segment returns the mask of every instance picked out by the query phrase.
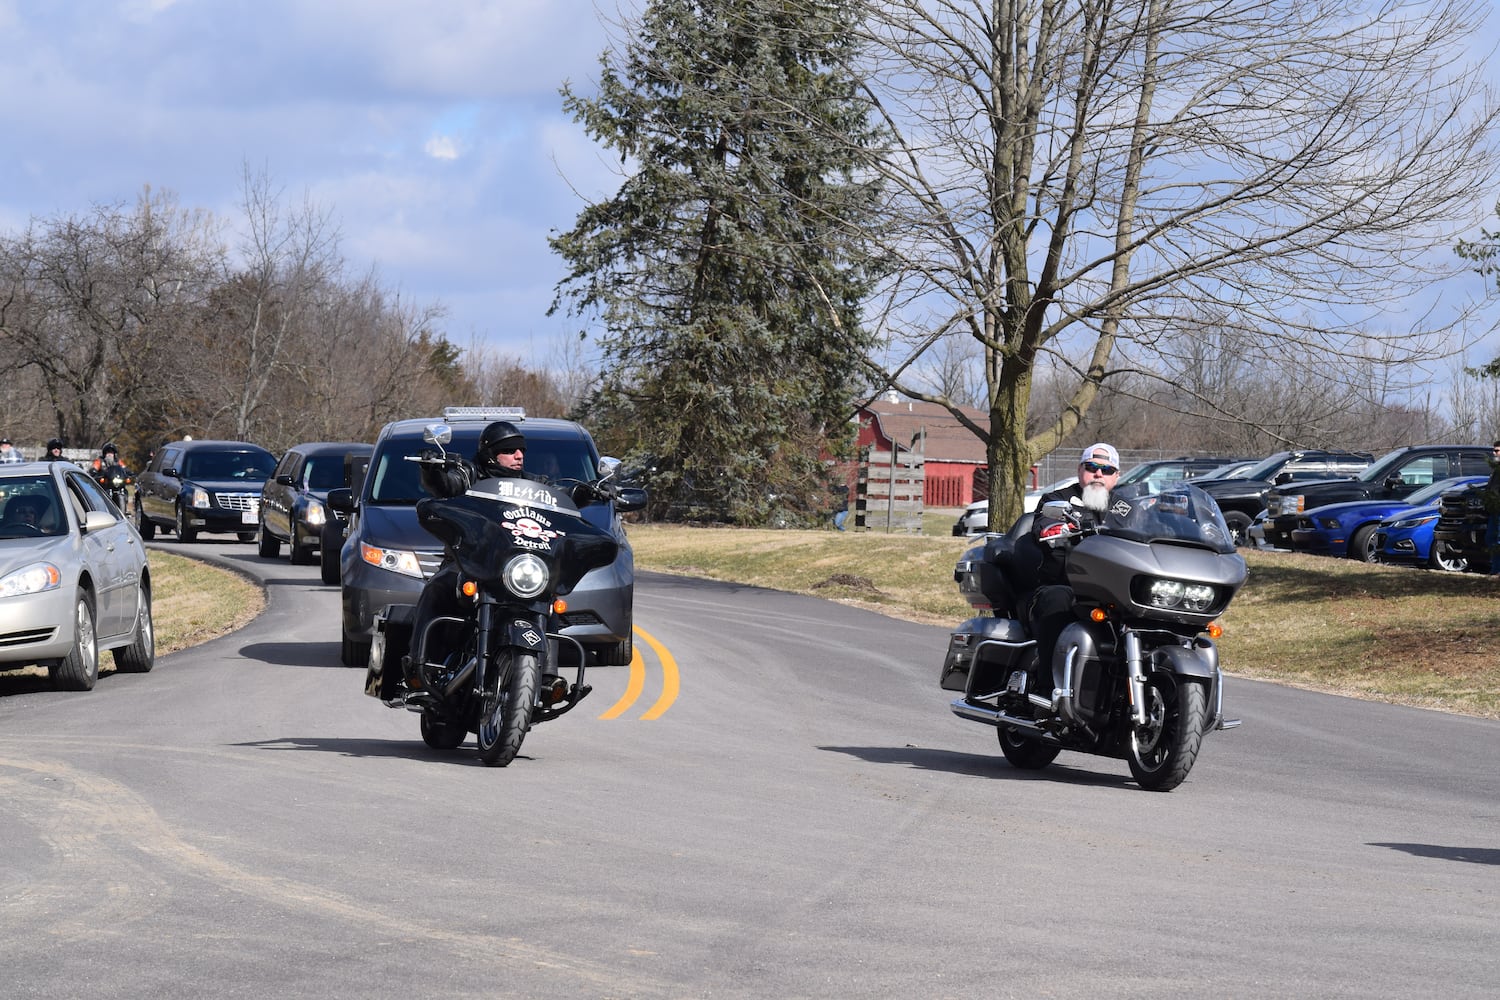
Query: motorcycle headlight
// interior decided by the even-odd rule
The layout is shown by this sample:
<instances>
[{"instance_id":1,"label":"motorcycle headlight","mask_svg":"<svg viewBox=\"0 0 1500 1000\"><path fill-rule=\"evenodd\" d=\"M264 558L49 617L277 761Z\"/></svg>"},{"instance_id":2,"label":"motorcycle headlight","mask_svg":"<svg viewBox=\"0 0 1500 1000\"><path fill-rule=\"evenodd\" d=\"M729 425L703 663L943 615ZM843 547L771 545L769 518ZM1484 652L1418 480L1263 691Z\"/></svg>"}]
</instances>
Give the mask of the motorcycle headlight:
<instances>
[{"instance_id":1,"label":"motorcycle headlight","mask_svg":"<svg viewBox=\"0 0 1500 1000\"><path fill-rule=\"evenodd\" d=\"M1173 610L1181 610L1193 613L1206 613L1215 606L1218 598L1217 590L1212 585L1151 577L1145 581L1143 599L1138 602L1148 606Z\"/></svg>"},{"instance_id":2,"label":"motorcycle headlight","mask_svg":"<svg viewBox=\"0 0 1500 1000\"><path fill-rule=\"evenodd\" d=\"M363 542L360 547L360 553L362 560L371 565L389 571L423 580L423 574L416 555L413 551L380 548Z\"/></svg>"},{"instance_id":3,"label":"motorcycle headlight","mask_svg":"<svg viewBox=\"0 0 1500 1000\"><path fill-rule=\"evenodd\" d=\"M27 566L13 572L0 579L0 598L29 595L56 589L61 585L62 576L58 567L50 563L41 562Z\"/></svg>"},{"instance_id":4,"label":"motorcycle headlight","mask_svg":"<svg viewBox=\"0 0 1500 1000\"><path fill-rule=\"evenodd\" d=\"M547 566L540 558L530 553L523 553L512 558L506 565L503 572L503 578L507 587L519 597L529 600L544 592L548 585L550 576Z\"/></svg>"},{"instance_id":5,"label":"motorcycle headlight","mask_svg":"<svg viewBox=\"0 0 1500 1000\"><path fill-rule=\"evenodd\" d=\"M191 492L191 506L195 508L205 509L211 506L209 494L203 489L198 487L194 487Z\"/></svg>"},{"instance_id":6,"label":"motorcycle headlight","mask_svg":"<svg viewBox=\"0 0 1500 1000\"><path fill-rule=\"evenodd\" d=\"M322 503L315 501L309 501L305 513L306 522L312 527L321 528L327 521L326 510Z\"/></svg>"}]
</instances>

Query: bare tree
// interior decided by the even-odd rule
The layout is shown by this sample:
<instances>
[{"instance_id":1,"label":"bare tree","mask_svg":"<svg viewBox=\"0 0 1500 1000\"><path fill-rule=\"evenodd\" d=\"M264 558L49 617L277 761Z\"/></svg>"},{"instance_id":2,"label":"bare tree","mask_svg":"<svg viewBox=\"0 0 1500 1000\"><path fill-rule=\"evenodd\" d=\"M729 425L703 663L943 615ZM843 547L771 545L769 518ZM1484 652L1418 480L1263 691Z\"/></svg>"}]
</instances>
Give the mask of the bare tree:
<instances>
[{"instance_id":1,"label":"bare tree","mask_svg":"<svg viewBox=\"0 0 1500 1000\"><path fill-rule=\"evenodd\" d=\"M1018 514L1028 466L1076 430L1108 380L1124 371L1166 371L1171 365L1149 360L1175 328L1208 310L1263 361L1314 344L1328 365L1387 365L1430 359L1461 345L1391 311L1448 271L1451 256L1423 256L1449 244L1493 170L1495 106L1481 86L1477 67L1461 64L1463 41L1488 6L1479 0L1393 0L1368 4L1318 0L1269 5L1257 0L871 0L869 92L896 141L885 162L898 239L878 249L895 268L879 307L890 346L883 377L912 395L947 405L964 421L952 398L904 383L913 361L949 335L969 338L983 351L990 426L970 428L985 441L998 499L990 505L993 528ZM1073 385L1052 420L1028 433L1034 380L1049 356Z\"/></svg>"}]
</instances>

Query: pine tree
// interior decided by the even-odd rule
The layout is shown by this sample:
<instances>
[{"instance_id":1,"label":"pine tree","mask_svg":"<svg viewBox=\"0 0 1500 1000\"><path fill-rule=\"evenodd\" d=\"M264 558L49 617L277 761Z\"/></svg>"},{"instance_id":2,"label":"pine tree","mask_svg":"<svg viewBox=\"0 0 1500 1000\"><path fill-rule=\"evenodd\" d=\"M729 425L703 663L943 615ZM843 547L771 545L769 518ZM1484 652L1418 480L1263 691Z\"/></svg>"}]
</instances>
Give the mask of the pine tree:
<instances>
[{"instance_id":1,"label":"pine tree","mask_svg":"<svg viewBox=\"0 0 1500 1000\"><path fill-rule=\"evenodd\" d=\"M585 207L573 228L550 242L570 266L553 307L596 316L600 323L601 383L583 415L607 446L646 462L655 516L708 517L746 524L812 516L819 508L825 456L847 445L858 368L871 342L858 317L872 274L862 250L879 194L868 167L878 133L870 124L858 81L845 73L859 4L821 0L653 0L621 55L604 54L598 96L585 98L564 87L565 105L595 141L617 152L628 174L613 198Z\"/></svg>"}]
</instances>

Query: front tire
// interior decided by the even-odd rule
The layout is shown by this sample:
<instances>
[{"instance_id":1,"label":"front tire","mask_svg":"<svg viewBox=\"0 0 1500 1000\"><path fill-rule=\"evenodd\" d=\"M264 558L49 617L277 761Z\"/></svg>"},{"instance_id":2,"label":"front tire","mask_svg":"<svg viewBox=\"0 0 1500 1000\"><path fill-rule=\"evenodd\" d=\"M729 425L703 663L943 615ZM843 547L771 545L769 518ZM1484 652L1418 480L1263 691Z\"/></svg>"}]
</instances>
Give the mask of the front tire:
<instances>
[{"instance_id":1,"label":"front tire","mask_svg":"<svg viewBox=\"0 0 1500 1000\"><path fill-rule=\"evenodd\" d=\"M310 565L313 561L312 554L298 526L294 524L291 531L290 540L290 560L293 565Z\"/></svg>"},{"instance_id":2,"label":"front tire","mask_svg":"<svg viewBox=\"0 0 1500 1000\"><path fill-rule=\"evenodd\" d=\"M1348 554L1349 558L1368 563L1378 563L1378 555L1375 545L1375 525L1365 525L1357 530L1350 539L1348 546Z\"/></svg>"},{"instance_id":3,"label":"front tire","mask_svg":"<svg viewBox=\"0 0 1500 1000\"><path fill-rule=\"evenodd\" d=\"M136 524L138 533L144 541L150 541L154 539L156 532L156 524L146 516L141 507L139 500L136 502Z\"/></svg>"},{"instance_id":4,"label":"front tire","mask_svg":"<svg viewBox=\"0 0 1500 1000\"><path fill-rule=\"evenodd\" d=\"M1012 766L1022 770L1040 770L1053 762L1062 748L1049 745L1009 727L1002 726L997 729L1001 750L1006 759Z\"/></svg>"},{"instance_id":5,"label":"front tire","mask_svg":"<svg viewBox=\"0 0 1500 1000\"><path fill-rule=\"evenodd\" d=\"M1430 567L1435 570L1447 572L1464 572L1468 567L1468 560L1463 556L1457 553L1444 543L1433 541L1431 548L1428 562Z\"/></svg>"},{"instance_id":6,"label":"front tire","mask_svg":"<svg viewBox=\"0 0 1500 1000\"><path fill-rule=\"evenodd\" d=\"M1252 523L1251 518L1239 511L1230 511L1223 514L1226 525L1230 530L1234 544L1239 547L1248 547L1253 543L1249 533Z\"/></svg>"},{"instance_id":7,"label":"front tire","mask_svg":"<svg viewBox=\"0 0 1500 1000\"><path fill-rule=\"evenodd\" d=\"M263 520L258 528L257 553L261 558L276 558L279 554L280 544L279 540L268 532Z\"/></svg>"},{"instance_id":8,"label":"front tire","mask_svg":"<svg viewBox=\"0 0 1500 1000\"><path fill-rule=\"evenodd\" d=\"M1145 685L1147 723L1143 726L1133 726L1126 750L1127 760L1132 774L1143 789L1154 791L1171 791L1185 780L1195 761L1207 721L1206 685L1159 672L1148 676Z\"/></svg>"},{"instance_id":9,"label":"front tire","mask_svg":"<svg viewBox=\"0 0 1500 1000\"><path fill-rule=\"evenodd\" d=\"M368 665L371 643L367 641L362 642L351 638L346 631L342 636L341 645L341 660L346 666L355 667L363 667Z\"/></svg>"},{"instance_id":10,"label":"front tire","mask_svg":"<svg viewBox=\"0 0 1500 1000\"><path fill-rule=\"evenodd\" d=\"M154 627L150 587L143 586L138 593L138 607L135 640L128 646L115 649L113 655L116 671L124 673L148 673L154 665Z\"/></svg>"},{"instance_id":11,"label":"front tire","mask_svg":"<svg viewBox=\"0 0 1500 1000\"><path fill-rule=\"evenodd\" d=\"M179 542L188 543L195 542L197 535L197 530L190 525L186 509L180 505L176 508L175 523L175 532Z\"/></svg>"},{"instance_id":12,"label":"front tire","mask_svg":"<svg viewBox=\"0 0 1500 1000\"><path fill-rule=\"evenodd\" d=\"M329 544L332 536L326 529L321 540L319 557L321 581L327 585L339 585L341 581L340 550L338 546Z\"/></svg>"},{"instance_id":13,"label":"front tire","mask_svg":"<svg viewBox=\"0 0 1500 1000\"><path fill-rule=\"evenodd\" d=\"M477 738L481 761L490 766L506 766L516 757L531 722L539 679L539 665L535 655L505 651L495 657L492 666L498 683L504 681L504 691L488 691L482 701L477 731Z\"/></svg>"},{"instance_id":14,"label":"front tire","mask_svg":"<svg viewBox=\"0 0 1500 1000\"><path fill-rule=\"evenodd\" d=\"M95 630L95 608L92 595L86 591L79 591L75 603L75 633L73 647L61 662L49 668L49 676L54 685L61 690L76 691L88 691L94 687L98 677L98 659L97 636Z\"/></svg>"}]
</instances>

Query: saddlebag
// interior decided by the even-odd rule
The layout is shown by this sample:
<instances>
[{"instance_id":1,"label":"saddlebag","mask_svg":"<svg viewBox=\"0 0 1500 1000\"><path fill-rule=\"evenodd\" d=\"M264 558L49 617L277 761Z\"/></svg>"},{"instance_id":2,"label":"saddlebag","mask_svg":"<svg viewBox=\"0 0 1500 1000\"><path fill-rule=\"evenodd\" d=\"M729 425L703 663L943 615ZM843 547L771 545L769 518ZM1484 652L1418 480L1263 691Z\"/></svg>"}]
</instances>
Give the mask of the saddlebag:
<instances>
[{"instance_id":1,"label":"saddlebag","mask_svg":"<svg viewBox=\"0 0 1500 1000\"><path fill-rule=\"evenodd\" d=\"M399 684L403 681L402 659L409 652L416 608L413 604L386 605L375 617L365 687L366 694L384 701L397 697Z\"/></svg>"},{"instance_id":2,"label":"saddlebag","mask_svg":"<svg viewBox=\"0 0 1500 1000\"><path fill-rule=\"evenodd\" d=\"M963 692L970 698L987 698L1003 690L1013 670L1023 669L1034 644L1019 621L1007 618L981 617L966 620L952 633L940 678L940 686L946 690Z\"/></svg>"}]
</instances>

